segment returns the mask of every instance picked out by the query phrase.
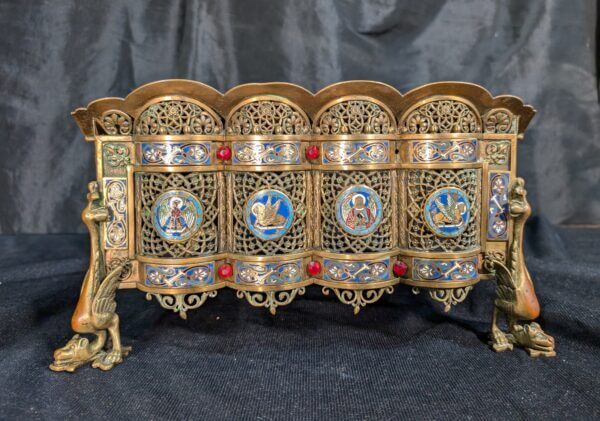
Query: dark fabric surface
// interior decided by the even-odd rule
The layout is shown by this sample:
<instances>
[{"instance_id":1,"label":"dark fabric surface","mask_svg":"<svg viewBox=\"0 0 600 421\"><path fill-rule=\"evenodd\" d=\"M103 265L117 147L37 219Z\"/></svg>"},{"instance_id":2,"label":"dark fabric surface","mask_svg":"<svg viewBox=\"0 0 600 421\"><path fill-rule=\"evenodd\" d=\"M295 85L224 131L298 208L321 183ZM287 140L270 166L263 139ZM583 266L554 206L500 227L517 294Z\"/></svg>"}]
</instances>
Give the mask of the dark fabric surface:
<instances>
[{"instance_id":1,"label":"dark fabric surface","mask_svg":"<svg viewBox=\"0 0 600 421\"><path fill-rule=\"evenodd\" d=\"M485 344L493 296L493 282L481 282L465 302L447 314L423 295L413 296L408 287L397 286L396 292L353 316L351 308L321 295L319 287L309 287L306 296L279 310L276 318L235 298L233 291L224 290L184 321L154 302L147 302L142 292L131 290L118 293L124 343L133 346L133 352L121 365L106 373L85 366L74 374L50 372L51 351L70 338L69 321L87 262L87 240L83 235L0 237L0 362L0 419L301 419L312 420L335 419L592 419L600 417L600 311L598 253L600 230L568 229L555 230L535 217L528 226L528 261L543 309L541 323L556 338L558 357L533 359L521 350L496 355Z\"/></svg>"},{"instance_id":2,"label":"dark fabric surface","mask_svg":"<svg viewBox=\"0 0 600 421\"><path fill-rule=\"evenodd\" d=\"M423 83L444 80L479 82L496 95L508 93L519 96L539 110L519 150L520 174L527 179L533 208L553 223L600 224L600 117L596 65L597 0L503 0L335 1L325 0L249 1L237 0L144 1L122 0L100 1L61 0L51 1L0 1L0 94L0 233L58 233L84 231L78 215L84 205L86 182L93 178L93 148L84 142L68 112L102 96L124 96L141 84L165 78L188 78L202 81L223 91L245 82L284 81L294 82L314 91L332 83L350 79L370 79L389 83L404 92Z\"/></svg>"}]
</instances>

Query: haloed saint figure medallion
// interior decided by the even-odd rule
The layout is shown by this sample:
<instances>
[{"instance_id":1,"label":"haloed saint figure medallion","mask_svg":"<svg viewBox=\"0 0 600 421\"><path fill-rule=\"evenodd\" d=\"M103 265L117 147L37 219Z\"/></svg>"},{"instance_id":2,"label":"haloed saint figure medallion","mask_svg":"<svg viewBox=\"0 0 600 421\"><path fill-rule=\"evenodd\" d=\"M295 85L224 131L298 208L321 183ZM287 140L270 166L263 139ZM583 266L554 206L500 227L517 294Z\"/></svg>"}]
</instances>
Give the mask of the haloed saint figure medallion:
<instances>
[{"instance_id":1,"label":"haloed saint figure medallion","mask_svg":"<svg viewBox=\"0 0 600 421\"><path fill-rule=\"evenodd\" d=\"M427 199L424 205L423 212L425 220L429 228L437 235L443 237L455 237L463 233L467 227L470 215L470 203L466 194L462 189L455 187L446 187L434 191Z\"/></svg>"},{"instance_id":2,"label":"haloed saint figure medallion","mask_svg":"<svg viewBox=\"0 0 600 421\"><path fill-rule=\"evenodd\" d=\"M294 215L292 203L288 196L277 190L267 189L269 190L260 190L251 197L246 204L245 209L245 221L248 228L255 236L263 240L274 240L279 238L285 234L291 226L293 221Z\"/></svg>"},{"instance_id":3,"label":"haloed saint figure medallion","mask_svg":"<svg viewBox=\"0 0 600 421\"><path fill-rule=\"evenodd\" d=\"M342 192L339 196L336 202L336 218L342 229L350 234L358 236L368 235L376 230L382 219L382 201L374 190L366 186L351 186Z\"/></svg>"},{"instance_id":4,"label":"haloed saint figure medallion","mask_svg":"<svg viewBox=\"0 0 600 421\"><path fill-rule=\"evenodd\" d=\"M168 241L186 241L198 230L201 224L203 215L203 210L198 199L189 192L180 190L170 190L158 196L152 208L152 221L155 229L161 237Z\"/></svg>"}]
</instances>

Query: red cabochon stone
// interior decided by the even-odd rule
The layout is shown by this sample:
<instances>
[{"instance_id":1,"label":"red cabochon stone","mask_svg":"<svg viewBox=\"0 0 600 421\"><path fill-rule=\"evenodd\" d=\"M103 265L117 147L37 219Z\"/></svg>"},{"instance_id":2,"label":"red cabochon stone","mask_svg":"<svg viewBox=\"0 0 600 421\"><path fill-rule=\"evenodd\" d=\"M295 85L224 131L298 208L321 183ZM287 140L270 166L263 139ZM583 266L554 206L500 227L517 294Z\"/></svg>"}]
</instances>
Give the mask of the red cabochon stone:
<instances>
[{"instance_id":1,"label":"red cabochon stone","mask_svg":"<svg viewBox=\"0 0 600 421\"><path fill-rule=\"evenodd\" d=\"M231 149L227 146L222 146L217 149L216 155L218 160L225 161L231 159L232 154Z\"/></svg>"},{"instance_id":2,"label":"red cabochon stone","mask_svg":"<svg viewBox=\"0 0 600 421\"><path fill-rule=\"evenodd\" d=\"M231 265L229 264L222 264L218 269L218 273L219 277L225 279L230 278L233 274L233 269Z\"/></svg>"},{"instance_id":3,"label":"red cabochon stone","mask_svg":"<svg viewBox=\"0 0 600 421\"><path fill-rule=\"evenodd\" d=\"M320 154L319 149L316 145L311 145L306 148L305 154L307 159L310 160L314 160L318 158Z\"/></svg>"},{"instance_id":4,"label":"red cabochon stone","mask_svg":"<svg viewBox=\"0 0 600 421\"><path fill-rule=\"evenodd\" d=\"M401 261L399 261L393 264L393 271L396 276L405 276L408 270L408 267L406 263Z\"/></svg>"},{"instance_id":5,"label":"red cabochon stone","mask_svg":"<svg viewBox=\"0 0 600 421\"><path fill-rule=\"evenodd\" d=\"M321 271L321 265L320 263L316 261L312 261L307 264L307 272L311 275L316 275L320 273Z\"/></svg>"}]
</instances>

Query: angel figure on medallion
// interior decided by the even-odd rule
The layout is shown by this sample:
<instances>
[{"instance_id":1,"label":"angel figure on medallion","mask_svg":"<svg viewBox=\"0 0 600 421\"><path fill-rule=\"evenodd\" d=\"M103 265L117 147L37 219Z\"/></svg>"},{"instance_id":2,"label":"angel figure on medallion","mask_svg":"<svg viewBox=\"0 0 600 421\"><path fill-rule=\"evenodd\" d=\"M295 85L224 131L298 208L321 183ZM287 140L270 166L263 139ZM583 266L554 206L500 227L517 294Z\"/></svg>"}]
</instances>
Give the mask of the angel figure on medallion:
<instances>
[{"instance_id":1,"label":"angel figure on medallion","mask_svg":"<svg viewBox=\"0 0 600 421\"><path fill-rule=\"evenodd\" d=\"M186 221L182 214L182 213L186 208L180 198L174 197L169 202L169 209L168 216L163 227L167 233L172 234L181 233L185 229L189 227Z\"/></svg>"}]
</instances>

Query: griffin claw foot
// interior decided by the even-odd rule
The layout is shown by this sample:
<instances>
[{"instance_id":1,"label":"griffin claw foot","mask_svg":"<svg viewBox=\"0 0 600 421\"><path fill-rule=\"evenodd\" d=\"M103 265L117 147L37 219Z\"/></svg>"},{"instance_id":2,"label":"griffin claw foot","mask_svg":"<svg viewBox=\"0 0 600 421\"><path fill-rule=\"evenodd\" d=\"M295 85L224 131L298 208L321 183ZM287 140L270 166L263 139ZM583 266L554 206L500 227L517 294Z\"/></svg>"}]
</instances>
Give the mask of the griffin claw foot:
<instances>
[{"instance_id":1,"label":"griffin claw foot","mask_svg":"<svg viewBox=\"0 0 600 421\"><path fill-rule=\"evenodd\" d=\"M102 355L95 359L91 366L94 368L98 368L104 371L111 370L114 366L123 362L123 358L127 356L131 350L131 347L123 347L121 351L117 350L113 350L106 352Z\"/></svg>"},{"instance_id":2,"label":"griffin claw foot","mask_svg":"<svg viewBox=\"0 0 600 421\"><path fill-rule=\"evenodd\" d=\"M498 330L491 333L491 339L490 344L495 352L513 351L513 345L504 332Z\"/></svg>"}]
</instances>

